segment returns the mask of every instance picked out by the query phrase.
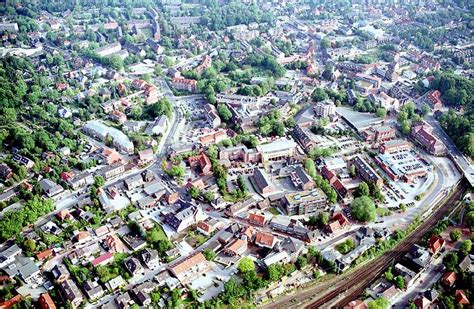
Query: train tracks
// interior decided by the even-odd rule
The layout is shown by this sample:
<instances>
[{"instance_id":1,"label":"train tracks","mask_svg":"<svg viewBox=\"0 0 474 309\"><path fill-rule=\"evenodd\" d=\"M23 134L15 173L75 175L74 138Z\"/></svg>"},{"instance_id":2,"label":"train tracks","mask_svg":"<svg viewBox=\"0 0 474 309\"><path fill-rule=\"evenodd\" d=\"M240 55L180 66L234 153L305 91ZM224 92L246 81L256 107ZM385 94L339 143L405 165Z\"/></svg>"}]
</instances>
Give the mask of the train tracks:
<instances>
[{"instance_id":1,"label":"train tracks","mask_svg":"<svg viewBox=\"0 0 474 309\"><path fill-rule=\"evenodd\" d=\"M465 191L467 186L465 182L462 182L453 189L454 191L448 198L440 202L441 205L434 210L431 216L427 217L425 221L421 223L419 227L391 250L386 252L369 264L356 270L348 276L344 277L341 281L335 284L338 287L321 295L321 297L309 305L308 308L327 308L331 307L340 308L360 296L371 283L376 278L395 260L406 254L413 244L417 243L422 237L426 233L440 220L444 218L453 211L452 206L462 196Z\"/></svg>"}]
</instances>

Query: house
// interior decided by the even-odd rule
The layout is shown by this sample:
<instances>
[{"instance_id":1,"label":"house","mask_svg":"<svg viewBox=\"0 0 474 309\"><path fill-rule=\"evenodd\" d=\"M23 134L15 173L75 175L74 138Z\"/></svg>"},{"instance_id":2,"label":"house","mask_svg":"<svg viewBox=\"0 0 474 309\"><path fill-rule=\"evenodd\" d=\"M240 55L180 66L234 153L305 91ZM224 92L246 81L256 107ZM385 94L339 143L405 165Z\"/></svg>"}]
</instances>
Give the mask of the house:
<instances>
[{"instance_id":1,"label":"house","mask_svg":"<svg viewBox=\"0 0 474 309\"><path fill-rule=\"evenodd\" d=\"M382 186L383 184L383 180L370 165L362 156L358 155L353 159L353 164L355 165L357 173L364 181L368 182L372 182L376 184L378 186Z\"/></svg>"},{"instance_id":2,"label":"house","mask_svg":"<svg viewBox=\"0 0 474 309\"><path fill-rule=\"evenodd\" d=\"M242 239L235 239L235 240L229 243L224 249L224 251L227 255L232 256L239 256L243 254L247 249L247 244L248 242Z\"/></svg>"},{"instance_id":3,"label":"house","mask_svg":"<svg viewBox=\"0 0 474 309\"><path fill-rule=\"evenodd\" d=\"M192 206L182 210L175 214L166 214L164 221L177 232L181 232L181 231L198 222L203 219L204 215L200 207Z\"/></svg>"},{"instance_id":4,"label":"house","mask_svg":"<svg viewBox=\"0 0 474 309\"><path fill-rule=\"evenodd\" d=\"M345 306L344 305L343 309L366 309L368 308L366 304L365 304L363 300L357 299L359 300L354 300L350 302Z\"/></svg>"},{"instance_id":5,"label":"house","mask_svg":"<svg viewBox=\"0 0 474 309\"><path fill-rule=\"evenodd\" d=\"M249 223L255 225L263 227L266 223L266 217L263 215L252 213L250 213L247 219Z\"/></svg>"},{"instance_id":6,"label":"house","mask_svg":"<svg viewBox=\"0 0 474 309\"><path fill-rule=\"evenodd\" d=\"M1 164L0 165L0 177L3 181L7 181L9 179L13 176L13 172L12 170L7 164L3 163Z\"/></svg>"},{"instance_id":7,"label":"house","mask_svg":"<svg viewBox=\"0 0 474 309\"><path fill-rule=\"evenodd\" d=\"M60 283L64 282L70 278L70 274L67 268L64 264L58 264L53 267L51 271L52 276L56 283L60 284Z\"/></svg>"},{"instance_id":8,"label":"house","mask_svg":"<svg viewBox=\"0 0 474 309\"><path fill-rule=\"evenodd\" d=\"M154 122L149 125L146 130L147 134L158 135L163 135L165 132L167 128L169 123L168 121L168 117L166 115L162 115L156 118L155 118Z\"/></svg>"},{"instance_id":9,"label":"house","mask_svg":"<svg viewBox=\"0 0 474 309\"><path fill-rule=\"evenodd\" d=\"M203 135L199 137L199 142L204 146L208 146L213 144L217 144L224 140L228 138L226 131L221 129L222 130L217 130L212 132L209 134Z\"/></svg>"},{"instance_id":10,"label":"house","mask_svg":"<svg viewBox=\"0 0 474 309\"><path fill-rule=\"evenodd\" d=\"M210 160L206 154L204 153L199 154L201 155L193 156L189 157L188 160L190 167L190 168L194 169L198 168L198 173L203 176L212 174L212 165Z\"/></svg>"},{"instance_id":11,"label":"house","mask_svg":"<svg viewBox=\"0 0 474 309\"><path fill-rule=\"evenodd\" d=\"M80 244L83 243L85 243L91 240L92 240L91 234L87 231L82 231L73 236L73 241L74 241Z\"/></svg>"},{"instance_id":12,"label":"house","mask_svg":"<svg viewBox=\"0 0 474 309\"><path fill-rule=\"evenodd\" d=\"M107 252L103 254L94 259L91 263L94 267L106 265L114 260L114 257L112 253L111 252Z\"/></svg>"},{"instance_id":13,"label":"house","mask_svg":"<svg viewBox=\"0 0 474 309\"><path fill-rule=\"evenodd\" d=\"M12 279L17 276L27 283L27 284L31 284L35 285L40 284L42 280L40 274L40 270L36 265L31 258L26 257L22 256L15 256L13 262L3 267L2 268L4 272L8 275L8 277Z\"/></svg>"},{"instance_id":14,"label":"house","mask_svg":"<svg viewBox=\"0 0 474 309\"><path fill-rule=\"evenodd\" d=\"M65 280L67 281L62 282L59 284L59 288L60 292L64 299L70 302L73 308L78 308L84 300L83 296L76 284L73 280L69 279Z\"/></svg>"},{"instance_id":15,"label":"house","mask_svg":"<svg viewBox=\"0 0 474 309\"><path fill-rule=\"evenodd\" d=\"M122 112L118 110L113 110L110 115L110 119L114 121L120 123L118 124L123 124L126 120L127 122L127 116Z\"/></svg>"},{"instance_id":16,"label":"house","mask_svg":"<svg viewBox=\"0 0 474 309\"><path fill-rule=\"evenodd\" d=\"M143 263L150 269L155 269L160 263L160 259L157 251L153 249L147 248L145 248L140 254L140 258Z\"/></svg>"},{"instance_id":17,"label":"house","mask_svg":"<svg viewBox=\"0 0 474 309\"><path fill-rule=\"evenodd\" d=\"M283 251L287 252L290 256L291 260L294 261L298 258L305 247L305 246L304 242L292 237L286 237L283 241L276 246L276 250L279 251Z\"/></svg>"},{"instance_id":18,"label":"house","mask_svg":"<svg viewBox=\"0 0 474 309\"><path fill-rule=\"evenodd\" d=\"M86 280L83 285L83 289L89 300L96 300L102 297L105 293L105 292L101 285L96 281L94 281Z\"/></svg>"},{"instance_id":19,"label":"house","mask_svg":"<svg viewBox=\"0 0 474 309\"><path fill-rule=\"evenodd\" d=\"M63 187L57 184L51 180L47 179L48 178L43 178L39 183L40 186L44 193L49 197L55 196L56 195L64 191Z\"/></svg>"},{"instance_id":20,"label":"house","mask_svg":"<svg viewBox=\"0 0 474 309\"><path fill-rule=\"evenodd\" d=\"M217 111L216 107L210 104L206 104L204 107L205 113L206 118L209 123L213 129L215 129L221 126L222 122Z\"/></svg>"},{"instance_id":21,"label":"house","mask_svg":"<svg viewBox=\"0 0 474 309\"><path fill-rule=\"evenodd\" d=\"M122 157L121 156L116 150L109 148L103 148L102 152L100 153L99 157L104 164L111 165L118 163L122 161Z\"/></svg>"},{"instance_id":22,"label":"house","mask_svg":"<svg viewBox=\"0 0 474 309\"><path fill-rule=\"evenodd\" d=\"M109 180L124 173L125 171L125 165L120 163L116 163L105 167L100 170L101 174L104 178L105 180Z\"/></svg>"},{"instance_id":23,"label":"house","mask_svg":"<svg viewBox=\"0 0 474 309\"><path fill-rule=\"evenodd\" d=\"M472 255L468 255L465 257L464 258L459 265L459 269L464 272L469 272L474 273L474 255L470 254Z\"/></svg>"},{"instance_id":24,"label":"house","mask_svg":"<svg viewBox=\"0 0 474 309\"><path fill-rule=\"evenodd\" d=\"M438 110L442 108L443 106L443 104L441 100L441 92L438 90L431 90L426 94L426 98L425 102L434 110Z\"/></svg>"},{"instance_id":25,"label":"house","mask_svg":"<svg viewBox=\"0 0 474 309\"><path fill-rule=\"evenodd\" d=\"M152 162L154 159L153 149L146 149L138 152L138 161L139 165L145 165Z\"/></svg>"},{"instance_id":26,"label":"house","mask_svg":"<svg viewBox=\"0 0 474 309\"><path fill-rule=\"evenodd\" d=\"M457 275L455 272L451 271L448 271L444 273L441 279L441 281L445 286L449 287L453 287L457 279Z\"/></svg>"},{"instance_id":27,"label":"house","mask_svg":"<svg viewBox=\"0 0 474 309\"><path fill-rule=\"evenodd\" d=\"M270 234L262 232L257 232L255 238L255 244L258 246L271 249L274 247L277 241L277 238L274 236Z\"/></svg>"},{"instance_id":28,"label":"house","mask_svg":"<svg viewBox=\"0 0 474 309\"><path fill-rule=\"evenodd\" d=\"M84 172L86 173L69 178L66 180L67 182L72 188L74 190L87 186L93 183L94 183L94 178L92 174L88 172Z\"/></svg>"},{"instance_id":29,"label":"house","mask_svg":"<svg viewBox=\"0 0 474 309\"><path fill-rule=\"evenodd\" d=\"M172 274L182 282L187 282L198 276L203 273L204 273L210 269L210 265L201 252L197 252L190 255L183 259L171 264L168 269Z\"/></svg>"},{"instance_id":30,"label":"house","mask_svg":"<svg viewBox=\"0 0 474 309\"><path fill-rule=\"evenodd\" d=\"M335 213L331 219L325 227L325 229L328 233L333 234L347 226L349 222L345 216L341 213Z\"/></svg>"},{"instance_id":31,"label":"house","mask_svg":"<svg viewBox=\"0 0 474 309\"><path fill-rule=\"evenodd\" d=\"M136 188L141 187L144 183L142 176L139 174L132 176L124 180L124 184L127 189L128 190L130 191Z\"/></svg>"},{"instance_id":32,"label":"house","mask_svg":"<svg viewBox=\"0 0 474 309\"><path fill-rule=\"evenodd\" d=\"M446 146L432 133L432 129L429 125L424 122L419 123L412 126L411 135L415 141L419 143L427 152L433 155L440 156L445 155L447 151Z\"/></svg>"},{"instance_id":33,"label":"house","mask_svg":"<svg viewBox=\"0 0 474 309\"><path fill-rule=\"evenodd\" d=\"M122 276L120 275L108 281L105 285L108 290L112 292L126 285L126 283Z\"/></svg>"},{"instance_id":34,"label":"house","mask_svg":"<svg viewBox=\"0 0 474 309\"><path fill-rule=\"evenodd\" d=\"M459 306L460 305L467 305L471 303L469 301L464 290L456 290L455 293L455 299Z\"/></svg>"},{"instance_id":35,"label":"house","mask_svg":"<svg viewBox=\"0 0 474 309\"><path fill-rule=\"evenodd\" d=\"M310 190L314 188L315 184L314 180L307 174L301 166L297 166L294 171L290 173L290 178L292 182L295 187L305 191Z\"/></svg>"},{"instance_id":36,"label":"house","mask_svg":"<svg viewBox=\"0 0 474 309\"><path fill-rule=\"evenodd\" d=\"M43 261L47 259L52 257L54 252L53 251L50 247L49 249L46 249L41 252L37 254L36 255L36 259L37 257L38 261Z\"/></svg>"},{"instance_id":37,"label":"house","mask_svg":"<svg viewBox=\"0 0 474 309\"><path fill-rule=\"evenodd\" d=\"M32 168L34 165L35 164L34 161L24 156L18 154L14 154L13 157L13 161L21 165L25 166L28 170Z\"/></svg>"},{"instance_id":38,"label":"house","mask_svg":"<svg viewBox=\"0 0 474 309\"><path fill-rule=\"evenodd\" d=\"M141 264L138 259L137 259L133 257L128 257L130 258L125 259L124 264L126 269L134 276L138 274L143 274L144 272L143 266Z\"/></svg>"},{"instance_id":39,"label":"house","mask_svg":"<svg viewBox=\"0 0 474 309\"><path fill-rule=\"evenodd\" d=\"M436 254L443 248L445 244L445 240L442 238L435 235L432 235L428 242L428 248L431 254L435 255Z\"/></svg>"},{"instance_id":40,"label":"house","mask_svg":"<svg viewBox=\"0 0 474 309\"><path fill-rule=\"evenodd\" d=\"M197 85L197 81L192 79L180 78L172 78L171 82L171 86L176 89L179 90L183 90L189 92L195 92L196 90Z\"/></svg>"},{"instance_id":41,"label":"house","mask_svg":"<svg viewBox=\"0 0 474 309\"><path fill-rule=\"evenodd\" d=\"M428 299L423 295L419 295L418 298L417 296L413 302L415 304L416 308L421 309L429 309L431 305L431 301Z\"/></svg>"},{"instance_id":42,"label":"house","mask_svg":"<svg viewBox=\"0 0 474 309\"><path fill-rule=\"evenodd\" d=\"M216 219L209 217L206 220L198 222L196 229L201 233L207 236L211 235L219 226L220 225L218 221Z\"/></svg>"},{"instance_id":43,"label":"house","mask_svg":"<svg viewBox=\"0 0 474 309\"><path fill-rule=\"evenodd\" d=\"M42 294L41 294L38 300L38 301L40 305L41 309L56 309L56 307L49 293L44 293Z\"/></svg>"},{"instance_id":44,"label":"house","mask_svg":"<svg viewBox=\"0 0 474 309\"><path fill-rule=\"evenodd\" d=\"M115 54L121 51L122 49L121 43L117 42L116 43L112 43L95 49L95 53L100 57L104 57L109 56L113 54Z\"/></svg>"},{"instance_id":45,"label":"house","mask_svg":"<svg viewBox=\"0 0 474 309\"><path fill-rule=\"evenodd\" d=\"M274 188L271 182L267 175L263 170L259 168L254 168L254 172L252 177L254 181L254 183L259 193L264 194L268 194L273 192Z\"/></svg>"}]
</instances>

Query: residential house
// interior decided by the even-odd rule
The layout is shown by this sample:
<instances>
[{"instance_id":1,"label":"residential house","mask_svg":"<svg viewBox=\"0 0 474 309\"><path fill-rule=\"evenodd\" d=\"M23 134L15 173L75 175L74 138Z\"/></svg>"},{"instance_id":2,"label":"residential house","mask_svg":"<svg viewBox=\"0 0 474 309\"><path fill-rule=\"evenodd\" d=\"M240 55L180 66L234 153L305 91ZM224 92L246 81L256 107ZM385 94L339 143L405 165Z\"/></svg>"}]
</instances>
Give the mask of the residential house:
<instances>
[{"instance_id":1,"label":"residential house","mask_svg":"<svg viewBox=\"0 0 474 309\"><path fill-rule=\"evenodd\" d=\"M257 232L255 238L255 243L257 246L266 248L273 249L277 241L277 238L274 236L270 234L262 232Z\"/></svg>"},{"instance_id":2,"label":"residential house","mask_svg":"<svg viewBox=\"0 0 474 309\"><path fill-rule=\"evenodd\" d=\"M197 85L197 81L192 79L180 78L172 78L171 82L171 86L176 89L179 90L183 90L189 92L195 92L196 90Z\"/></svg>"},{"instance_id":3,"label":"residential house","mask_svg":"<svg viewBox=\"0 0 474 309\"><path fill-rule=\"evenodd\" d=\"M124 262L125 268L134 276L138 274L142 274L145 272L144 271L143 267L139 261L139 260L134 257L128 257Z\"/></svg>"},{"instance_id":4,"label":"residential house","mask_svg":"<svg viewBox=\"0 0 474 309\"><path fill-rule=\"evenodd\" d=\"M263 170L259 168L254 168L254 172L252 177L254 181L254 183L259 193L264 194L268 194L273 192L274 191L274 187L271 182L271 181L267 175Z\"/></svg>"},{"instance_id":5,"label":"residential house","mask_svg":"<svg viewBox=\"0 0 474 309\"><path fill-rule=\"evenodd\" d=\"M248 242L242 239L235 239L235 240L229 243L224 249L224 251L227 255L232 256L239 256L243 254L247 249L247 244Z\"/></svg>"},{"instance_id":6,"label":"residential house","mask_svg":"<svg viewBox=\"0 0 474 309\"><path fill-rule=\"evenodd\" d=\"M51 272L52 276L56 283L60 284L60 283L64 282L70 278L70 274L67 268L63 263L56 265L52 268Z\"/></svg>"},{"instance_id":7,"label":"residential house","mask_svg":"<svg viewBox=\"0 0 474 309\"><path fill-rule=\"evenodd\" d=\"M64 298L65 299L70 302L73 308L78 308L84 300L83 296L76 284L73 280L69 279L65 281L60 283L59 285L59 289L61 294Z\"/></svg>"},{"instance_id":8,"label":"residential house","mask_svg":"<svg viewBox=\"0 0 474 309\"><path fill-rule=\"evenodd\" d=\"M181 231L198 222L204 219L204 215L200 207L192 206L181 210L175 214L166 214L164 221L177 232L181 232Z\"/></svg>"},{"instance_id":9,"label":"residential house","mask_svg":"<svg viewBox=\"0 0 474 309\"><path fill-rule=\"evenodd\" d=\"M290 173L290 178L292 182L295 187L305 191L310 190L314 188L315 184L314 180L306 173L302 167L303 166L297 166L294 171Z\"/></svg>"},{"instance_id":10,"label":"residential house","mask_svg":"<svg viewBox=\"0 0 474 309\"><path fill-rule=\"evenodd\" d=\"M40 305L41 309L56 309L56 306L53 301L49 293L42 293L39 298L38 301Z\"/></svg>"},{"instance_id":11,"label":"residential house","mask_svg":"<svg viewBox=\"0 0 474 309\"><path fill-rule=\"evenodd\" d=\"M94 281L86 280L83 285L83 289L89 300L96 300L102 297L105 293L105 292L101 285L96 281Z\"/></svg>"},{"instance_id":12,"label":"residential house","mask_svg":"<svg viewBox=\"0 0 474 309\"><path fill-rule=\"evenodd\" d=\"M199 154L201 155L193 156L189 157L188 160L190 167L190 168L194 169L198 168L198 173L201 175L210 175L212 172L212 165L210 160L206 154L204 153Z\"/></svg>"},{"instance_id":13,"label":"residential house","mask_svg":"<svg viewBox=\"0 0 474 309\"><path fill-rule=\"evenodd\" d=\"M201 252L197 252L190 255L185 258L171 264L168 269L171 273L183 283L191 281L194 278L206 272L210 269L210 265Z\"/></svg>"},{"instance_id":14,"label":"residential house","mask_svg":"<svg viewBox=\"0 0 474 309\"><path fill-rule=\"evenodd\" d=\"M157 251L153 249L149 248L145 248L140 254L140 258L143 263L150 269L154 269L159 266L160 262L160 259Z\"/></svg>"}]
</instances>

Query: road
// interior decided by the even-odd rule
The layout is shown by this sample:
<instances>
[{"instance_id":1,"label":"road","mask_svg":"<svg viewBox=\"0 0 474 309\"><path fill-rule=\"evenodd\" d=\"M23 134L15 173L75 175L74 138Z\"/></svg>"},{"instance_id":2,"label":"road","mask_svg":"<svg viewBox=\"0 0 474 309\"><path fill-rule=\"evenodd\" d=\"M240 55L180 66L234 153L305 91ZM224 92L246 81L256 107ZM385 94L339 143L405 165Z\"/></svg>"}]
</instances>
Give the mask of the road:
<instances>
[{"instance_id":1,"label":"road","mask_svg":"<svg viewBox=\"0 0 474 309\"><path fill-rule=\"evenodd\" d=\"M319 298L311 304L308 308L317 308L331 306L342 307L362 294L366 288L375 279L394 261L406 254L413 244L417 243L438 221L444 218L452 212L452 204L462 197L467 187L466 182L461 182L455 189L453 194L446 199L442 201L440 207L435 210L431 216L426 219L418 228L393 249L385 253L364 267L361 267L351 273L347 276L331 283L337 287L325 293L319 294Z\"/></svg>"}]
</instances>

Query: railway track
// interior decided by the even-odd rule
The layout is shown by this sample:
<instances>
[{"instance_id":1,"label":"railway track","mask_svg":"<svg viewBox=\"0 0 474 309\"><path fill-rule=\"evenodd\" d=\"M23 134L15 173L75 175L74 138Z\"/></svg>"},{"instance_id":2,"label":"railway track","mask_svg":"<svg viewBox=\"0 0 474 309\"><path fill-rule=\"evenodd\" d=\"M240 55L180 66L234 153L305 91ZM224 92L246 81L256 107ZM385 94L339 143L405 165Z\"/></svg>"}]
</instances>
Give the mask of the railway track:
<instances>
[{"instance_id":1,"label":"railway track","mask_svg":"<svg viewBox=\"0 0 474 309\"><path fill-rule=\"evenodd\" d=\"M441 201L441 206L437 207L432 214L425 221L421 223L419 227L409 235L400 243L391 250L386 252L368 265L357 270L337 284L337 288L324 294L314 302L307 308L327 308L331 307L340 308L360 296L371 283L375 279L395 260L406 254L413 244L417 243L422 237L426 233L440 220L444 218L454 210L450 207L462 196L465 191L467 186L465 182L462 182L454 188L454 192L445 200ZM334 301L342 295L344 295L340 300Z\"/></svg>"}]
</instances>

